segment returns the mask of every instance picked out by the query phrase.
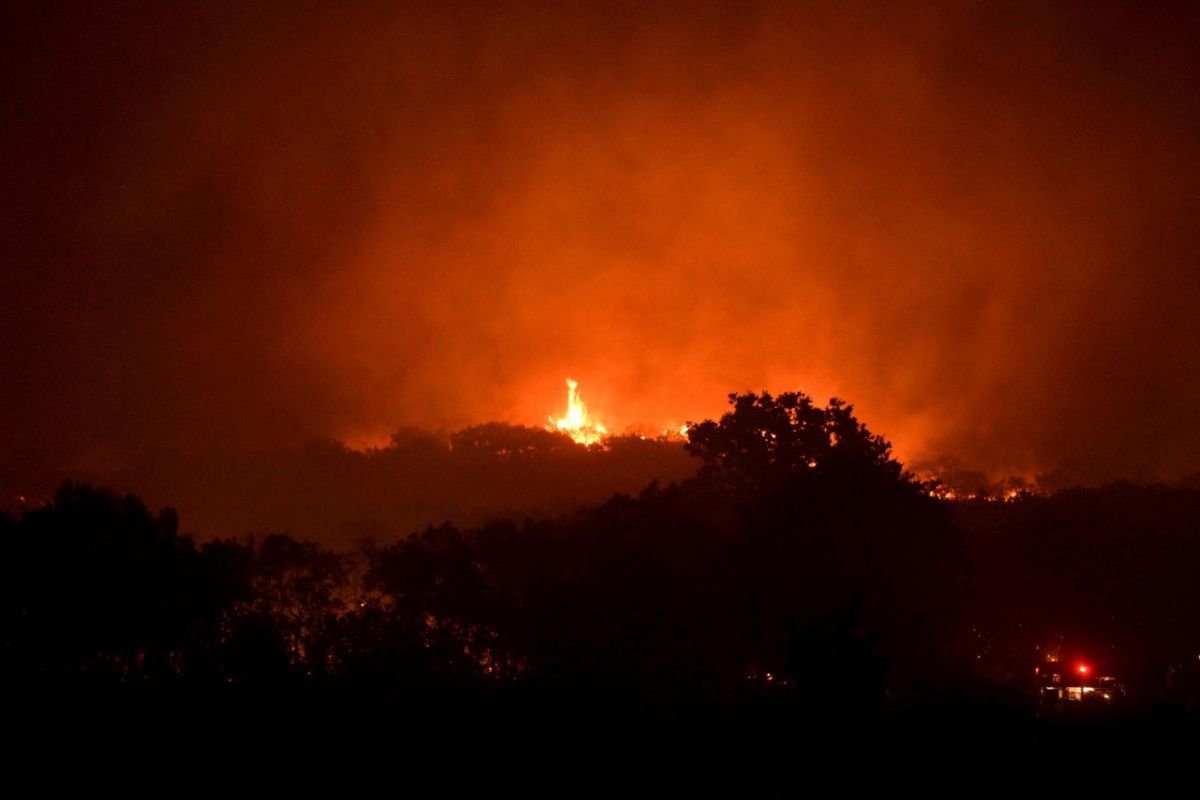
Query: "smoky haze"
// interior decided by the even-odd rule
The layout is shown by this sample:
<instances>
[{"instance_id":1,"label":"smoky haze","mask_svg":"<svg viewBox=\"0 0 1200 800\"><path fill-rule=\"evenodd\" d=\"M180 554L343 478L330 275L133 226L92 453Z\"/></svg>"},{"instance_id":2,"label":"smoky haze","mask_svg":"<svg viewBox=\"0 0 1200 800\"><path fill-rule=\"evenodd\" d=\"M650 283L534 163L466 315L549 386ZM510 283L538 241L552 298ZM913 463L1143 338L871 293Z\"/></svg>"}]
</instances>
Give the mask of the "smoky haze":
<instances>
[{"instance_id":1,"label":"smoky haze","mask_svg":"<svg viewBox=\"0 0 1200 800\"><path fill-rule=\"evenodd\" d=\"M610 429L656 431L720 413L728 391L797 389L844 398L911 463L949 458L991 474L1058 474L1082 481L1179 477L1200 467L1200 275L1196 208L1200 207L1200 14L1194 4L844 3L265 4L34 4L4 24L0 158L5 179L0 314L5 391L0 399L2 491L18 492L50 475L128 475L129 487L181 453L263 453L321 438L376 445L404 427L450 430L491 420L538 426L562 409L568 375Z\"/></svg>"}]
</instances>

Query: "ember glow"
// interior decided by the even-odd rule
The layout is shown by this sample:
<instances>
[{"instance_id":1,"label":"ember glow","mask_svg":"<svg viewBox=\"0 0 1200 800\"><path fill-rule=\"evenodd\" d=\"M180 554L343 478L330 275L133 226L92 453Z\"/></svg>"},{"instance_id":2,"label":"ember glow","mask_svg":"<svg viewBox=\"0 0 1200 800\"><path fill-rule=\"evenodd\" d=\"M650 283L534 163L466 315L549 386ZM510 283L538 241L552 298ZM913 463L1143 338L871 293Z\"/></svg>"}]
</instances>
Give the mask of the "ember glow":
<instances>
[{"instance_id":1,"label":"ember glow","mask_svg":"<svg viewBox=\"0 0 1200 800\"><path fill-rule=\"evenodd\" d=\"M550 429L560 431L569 435L575 442L588 446L600 443L608 434L607 428L601 423L590 415L578 392L578 382L569 378L565 381L568 389L566 414L560 418L550 417Z\"/></svg>"}]
</instances>

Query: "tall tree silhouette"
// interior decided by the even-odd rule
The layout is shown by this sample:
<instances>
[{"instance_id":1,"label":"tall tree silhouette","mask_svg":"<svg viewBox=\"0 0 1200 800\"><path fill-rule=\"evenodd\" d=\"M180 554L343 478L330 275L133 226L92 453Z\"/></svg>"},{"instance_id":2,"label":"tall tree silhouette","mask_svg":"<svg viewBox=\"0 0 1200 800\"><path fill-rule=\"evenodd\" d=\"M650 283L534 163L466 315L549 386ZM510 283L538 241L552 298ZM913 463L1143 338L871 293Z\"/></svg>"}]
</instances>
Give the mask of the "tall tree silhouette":
<instances>
[{"instance_id":1,"label":"tall tree silhouette","mask_svg":"<svg viewBox=\"0 0 1200 800\"><path fill-rule=\"evenodd\" d=\"M853 407L834 397L824 409L816 406L808 395L801 392L784 392L777 397L764 393L729 394L731 409L717 421L708 420L689 426L687 450L702 461L702 475L732 489L768 492L794 476L835 466L850 466L878 469L891 478L900 478L901 466L891 458L890 443L871 432L854 416Z\"/></svg>"}]
</instances>

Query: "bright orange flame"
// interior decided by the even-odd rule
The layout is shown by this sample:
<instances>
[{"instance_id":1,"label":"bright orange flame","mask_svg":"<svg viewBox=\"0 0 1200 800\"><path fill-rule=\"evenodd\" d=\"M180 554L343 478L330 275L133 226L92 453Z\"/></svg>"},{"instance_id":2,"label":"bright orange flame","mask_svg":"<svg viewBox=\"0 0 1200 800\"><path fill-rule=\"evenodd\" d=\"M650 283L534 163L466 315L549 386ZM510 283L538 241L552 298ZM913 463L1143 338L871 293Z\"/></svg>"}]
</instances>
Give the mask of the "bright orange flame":
<instances>
[{"instance_id":1,"label":"bright orange flame","mask_svg":"<svg viewBox=\"0 0 1200 800\"><path fill-rule=\"evenodd\" d=\"M588 446L599 443L608 433L604 425L597 421L590 418L586 406L578 396L578 382L568 378L566 382L568 387L568 403L566 416L559 418L551 417L552 429L567 433L575 442Z\"/></svg>"}]
</instances>

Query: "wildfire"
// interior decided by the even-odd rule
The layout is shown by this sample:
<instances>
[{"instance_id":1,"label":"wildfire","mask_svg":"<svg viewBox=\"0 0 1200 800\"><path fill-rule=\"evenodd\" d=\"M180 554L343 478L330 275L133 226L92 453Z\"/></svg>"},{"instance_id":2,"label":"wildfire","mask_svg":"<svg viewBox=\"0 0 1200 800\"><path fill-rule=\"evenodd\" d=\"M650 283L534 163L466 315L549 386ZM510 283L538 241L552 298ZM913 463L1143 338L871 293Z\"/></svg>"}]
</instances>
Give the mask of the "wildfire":
<instances>
[{"instance_id":1,"label":"wildfire","mask_svg":"<svg viewBox=\"0 0 1200 800\"><path fill-rule=\"evenodd\" d=\"M550 417L551 429L566 433L577 443L589 446L600 443L609 433L603 424L590 418L586 406L580 398L578 392L578 382L568 378L566 382L568 387L568 404L565 416L558 418Z\"/></svg>"}]
</instances>

